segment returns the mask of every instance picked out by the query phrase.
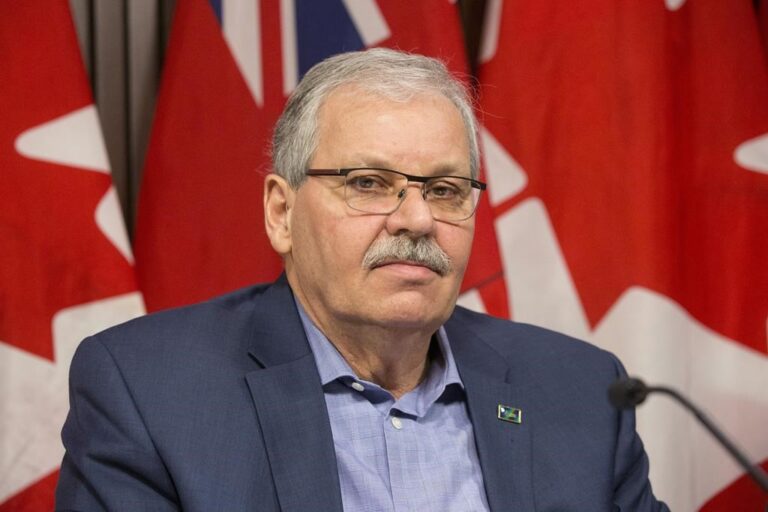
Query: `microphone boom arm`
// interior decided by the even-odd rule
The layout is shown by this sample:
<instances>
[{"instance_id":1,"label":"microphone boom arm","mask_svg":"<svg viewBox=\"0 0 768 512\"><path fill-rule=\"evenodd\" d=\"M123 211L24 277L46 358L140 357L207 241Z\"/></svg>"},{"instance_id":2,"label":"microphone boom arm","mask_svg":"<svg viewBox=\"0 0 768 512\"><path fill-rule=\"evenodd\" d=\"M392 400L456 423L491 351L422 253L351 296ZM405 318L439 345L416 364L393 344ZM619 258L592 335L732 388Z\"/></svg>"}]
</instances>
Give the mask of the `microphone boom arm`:
<instances>
[{"instance_id":1,"label":"microphone boom arm","mask_svg":"<svg viewBox=\"0 0 768 512\"><path fill-rule=\"evenodd\" d=\"M609 389L609 397L612 404L618 408L624 408L635 407L644 401L647 395L654 392L665 394L670 396L689 410L720 443L748 474L753 480L764 492L768 494L768 474L760 467L751 463L746 455L714 423L705 413L684 396L672 388L661 386L646 386L641 379L633 378L617 380Z\"/></svg>"}]
</instances>

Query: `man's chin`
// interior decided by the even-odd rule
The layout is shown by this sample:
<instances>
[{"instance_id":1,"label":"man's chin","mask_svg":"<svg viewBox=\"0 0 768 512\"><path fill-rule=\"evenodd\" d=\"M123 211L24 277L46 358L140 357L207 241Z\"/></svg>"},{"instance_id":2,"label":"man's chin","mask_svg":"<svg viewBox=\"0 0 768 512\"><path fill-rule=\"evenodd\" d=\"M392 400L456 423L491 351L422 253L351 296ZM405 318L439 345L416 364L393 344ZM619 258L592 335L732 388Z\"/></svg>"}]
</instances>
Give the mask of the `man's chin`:
<instances>
[{"instance_id":1,"label":"man's chin","mask_svg":"<svg viewBox=\"0 0 768 512\"><path fill-rule=\"evenodd\" d=\"M418 291L406 291L390 295L376 304L375 309L372 313L376 318L376 323L385 327L421 330L426 327L435 329L441 325L447 320L454 308L455 301L450 302L436 298L440 294L433 293L429 294Z\"/></svg>"}]
</instances>

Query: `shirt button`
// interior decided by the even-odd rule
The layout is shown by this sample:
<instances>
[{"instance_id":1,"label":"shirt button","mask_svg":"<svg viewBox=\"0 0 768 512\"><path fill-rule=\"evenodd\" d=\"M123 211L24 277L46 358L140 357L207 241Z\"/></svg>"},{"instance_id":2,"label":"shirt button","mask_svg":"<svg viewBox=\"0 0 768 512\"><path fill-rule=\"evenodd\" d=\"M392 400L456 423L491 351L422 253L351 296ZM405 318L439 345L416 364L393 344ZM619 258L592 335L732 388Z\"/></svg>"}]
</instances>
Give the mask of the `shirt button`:
<instances>
[{"instance_id":1,"label":"shirt button","mask_svg":"<svg viewBox=\"0 0 768 512\"><path fill-rule=\"evenodd\" d=\"M360 383L355 381L351 383L351 387L355 390L359 392L361 392L365 390L365 387L361 384Z\"/></svg>"},{"instance_id":2,"label":"shirt button","mask_svg":"<svg viewBox=\"0 0 768 512\"><path fill-rule=\"evenodd\" d=\"M403 425L401 419L397 417L391 417L391 422L394 428L398 430L402 429Z\"/></svg>"}]
</instances>

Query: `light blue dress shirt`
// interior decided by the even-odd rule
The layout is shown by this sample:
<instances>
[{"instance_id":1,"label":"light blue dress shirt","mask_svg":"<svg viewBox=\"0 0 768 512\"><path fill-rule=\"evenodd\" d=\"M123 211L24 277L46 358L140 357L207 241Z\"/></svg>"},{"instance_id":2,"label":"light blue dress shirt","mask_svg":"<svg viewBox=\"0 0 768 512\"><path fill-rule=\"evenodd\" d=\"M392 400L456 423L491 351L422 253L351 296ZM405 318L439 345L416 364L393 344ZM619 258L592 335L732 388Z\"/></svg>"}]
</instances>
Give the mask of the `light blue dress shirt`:
<instances>
[{"instance_id":1,"label":"light blue dress shirt","mask_svg":"<svg viewBox=\"0 0 768 512\"><path fill-rule=\"evenodd\" d=\"M466 512L489 511L471 423L465 403L464 390L444 329L439 330L431 350L434 355L426 378L413 390L397 400L388 392L376 384L359 379L346 361L327 338L312 322L297 301L301 318L321 378L332 430L344 510L348 512L411 512L415 511Z\"/></svg>"}]
</instances>

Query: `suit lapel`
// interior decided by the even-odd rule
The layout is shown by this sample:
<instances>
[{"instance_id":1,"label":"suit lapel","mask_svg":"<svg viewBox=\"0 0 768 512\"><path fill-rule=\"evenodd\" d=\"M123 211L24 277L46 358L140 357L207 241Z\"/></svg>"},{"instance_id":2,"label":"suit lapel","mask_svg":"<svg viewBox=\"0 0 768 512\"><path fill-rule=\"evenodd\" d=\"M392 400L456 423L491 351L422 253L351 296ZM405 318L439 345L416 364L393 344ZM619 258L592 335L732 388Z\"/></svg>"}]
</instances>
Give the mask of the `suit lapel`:
<instances>
[{"instance_id":1,"label":"suit lapel","mask_svg":"<svg viewBox=\"0 0 768 512\"><path fill-rule=\"evenodd\" d=\"M512 510L534 510L532 486L531 425L526 419L525 412L528 408L521 383L507 382L508 367L500 355L481 339L458 322L448 322L446 329L454 357L466 390L469 413L472 423L489 506L493 512ZM521 425L498 419L498 405L521 408L523 413Z\"/></svg>"},{"instance_id":2,"label":"suit lapel","mask_svg":"<svg viewBox=\"0 0 768 512\"><path fill-rule=\"evenodd\" d=\"M264 368L247 373L246 378L260 424L281 509L285 512L297 512L311 509L333 512L342 512L342 503L332 434L321 384L313 356L307 342L289 287L283 276L262 297L263 302L257 304L254 316L254 344L249 355Z\"/></svg>"},{"instance_id":3,"label":"suit lapel","mask_svg":"<svg viewBox=\"0 0 768 512\"><path fill-rule=\"evenodd\" d=\"M296 512L309 510L342 511L339 482L333 440L322 390L313 358L310 354L296 361L262 370L253 371L246 377L258 415L281 508L285 512Z\"/></svg>"}]
</instances>

